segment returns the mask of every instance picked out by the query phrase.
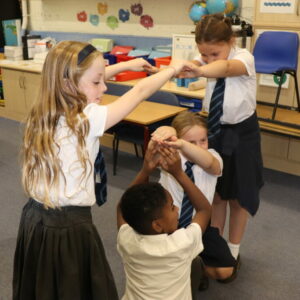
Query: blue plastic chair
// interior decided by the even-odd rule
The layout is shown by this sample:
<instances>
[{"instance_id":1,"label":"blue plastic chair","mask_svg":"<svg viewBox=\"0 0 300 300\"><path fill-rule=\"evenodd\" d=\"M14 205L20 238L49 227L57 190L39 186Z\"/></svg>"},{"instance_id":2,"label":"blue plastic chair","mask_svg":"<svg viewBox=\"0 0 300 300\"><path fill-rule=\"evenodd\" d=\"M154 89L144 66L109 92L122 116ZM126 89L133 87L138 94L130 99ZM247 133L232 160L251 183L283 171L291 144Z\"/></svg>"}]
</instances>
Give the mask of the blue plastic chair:
<instances>
[{"instance_id":1,"label":"blue plastic chair","mask_svg":"<svg viewBox=\"0 0 300 300\"><path fill-rule=\"evenodd\" d=\"M116 171L118 156L119 142L120 140L132 143L134 144L135 153L138 158L139 156L137 146L138 144L141 148L142 152L142 156L144 157L144 128L140 126L124 122L120 122L120 123L112 127L108 132L113 134L113 175L116 175ZM163 91L158 91L145 100L148 101L171 105L175 106L179 106L179 101L176 95L172 93ZM106 93L108 94L120 96L127 92L127 91L133 87L112 83L106 83L108 88ZM152 126L150 124L150 131L152 132L160 126L165 125L170 125L170 120L166 120L165 122L163 121L157 123Z\"/></svg>"},{"instance_id":2,"label":"blue plastic chair","mask_svg":"<svg viewBox=\"0 0 300 300\"><path fill-rule=\"evenodd\" d=\"M256 73L271 74L279 76L279 83L272 115L272 120L274 120L279 101L280 94L282 85L284 80L285 74L290 74L294 79L299 113L300 111L300 105L298 84L297 77L298 58L299 40L298 34L293 32L277 31L265 31L260 35L256 41L253 52L255 63Z\"/></svg>"}]
</instances>

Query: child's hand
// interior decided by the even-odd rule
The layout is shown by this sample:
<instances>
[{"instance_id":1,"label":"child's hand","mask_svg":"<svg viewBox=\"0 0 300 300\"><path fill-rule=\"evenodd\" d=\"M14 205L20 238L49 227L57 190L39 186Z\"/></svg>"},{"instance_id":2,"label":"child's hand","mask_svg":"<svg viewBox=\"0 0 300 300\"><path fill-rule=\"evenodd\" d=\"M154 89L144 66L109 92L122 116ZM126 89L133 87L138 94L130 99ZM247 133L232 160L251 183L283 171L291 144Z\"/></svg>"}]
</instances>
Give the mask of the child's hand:
<instances>
[{"instance_id":1,"label":"child's hand","mask_svg":"<svg viewBox=\"0 0 300 300\"><path fill-rule=\"evenodd\" d=\"M196 71L197 67L195 64L190 61L185 60L173 59L172 60L169 66L170 67L174 68L176 72L174 76L178 76L179 74L180 78L182 74L191 74ZM196 76L190 76L193 77L198 77Z\"/></svg>"},{"instance_id":2,"label":"child's hand","mask_svg":"<svg viewBox=\"0 0 300 300\"><path fill-rule=\"evenodd\" d=\"M144 158L143 169L147 174L151 174L153 170L159 166L160 162L161 155L159 152L159 147L158 143L154 141L150 141Z\"/></svg>"},{"instance_id":3,"label":"child's hand","mask_svg":"<svg viewBox=\"0 0 300 300\"><path fill-rule=\"evenodd\" d=\"M178 75L179 78L190 78L199 77L203 76L203 74L201 70L201 67L198 66L193 63L189 63L191 64L187 64L182 68L181 72Z\"/></svg>"},{"instance_id":4,"label":"child's hand","mask_svg":"<svg viewBox=\"0 0 300 300\"><path fill-rule=\"evenodd\" d=\"M184 142L182 139L177 139L179 138L172 136L174 137L172 137L168 140L163 141L162 144L163 146L172 148L177 149L182 149Z\"/></svg>"},{"instance_id":5,"label":"child's hand","mask_svg":"<svg viewBox=\"0 0 300 300\"><path fill-rule=\"evenodd\" d=\"M162 158L160 164L163 169L174 176L174 177L181 172L182 172L181 159L179 154L177 150L170 148L160 148L161 158Z\"/></svg>"},{"instance_id":6,"label":"child's hand","mask_svg":"<svg viewBox=\"0 0 300 300\"><path fill-rule=\"evenodd\" d=\"M159 143L163 141L168 140L174 136L176 137L176 131L173 127L167 126L161 126L154 131L151 136L152 136L152 140L156 141Z\"/></svg>"},{"instance_id":7,"label":"child's hand","mask_svg":"<svg viewBox=\"0 0 300 300\"><path fill-rule=\"evenodd\" d=\"M148 70L152 70L153 66L144 59L142 58L138 58L136 59L130 60L126 62L125 62L128 69L128 70L135 71L144 71L148 72Z\"/></svg>"}]
</instances>

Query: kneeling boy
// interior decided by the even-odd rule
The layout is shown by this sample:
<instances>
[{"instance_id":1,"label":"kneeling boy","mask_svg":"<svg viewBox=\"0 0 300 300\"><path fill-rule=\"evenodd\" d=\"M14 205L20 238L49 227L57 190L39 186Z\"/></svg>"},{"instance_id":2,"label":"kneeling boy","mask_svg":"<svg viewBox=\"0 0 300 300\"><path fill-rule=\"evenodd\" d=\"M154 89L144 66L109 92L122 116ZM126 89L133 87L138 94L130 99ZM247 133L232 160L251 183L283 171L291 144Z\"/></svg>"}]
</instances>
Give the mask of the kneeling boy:
<instances>
[{"instance_id":1,"label":"kneeling boy","mask_svg":"<svg viewBox=\"0 0 300 300\"><path fill-rule=\"evenodd\" d=\"M188 300L192 299L190 273L191 275L191 263L203 249L201 235L205 230L210 218L211 212L210 204L205 197L184 172L181 167L180 157L177 151L173 149L161 149L159 154L156 145L152 142L146 154L143 166L131 186L123 195L118 206L117 217L119 231L117 246L123 261L126 275L126 288L123 300L135 299ZM181 185L189 197L197 211L190 225L186 228L177 229L178 225L178 209L174 204L170 193L158 183L147 183L149 175L159 165L172 174Z\"/></svg>"}]
</instances>

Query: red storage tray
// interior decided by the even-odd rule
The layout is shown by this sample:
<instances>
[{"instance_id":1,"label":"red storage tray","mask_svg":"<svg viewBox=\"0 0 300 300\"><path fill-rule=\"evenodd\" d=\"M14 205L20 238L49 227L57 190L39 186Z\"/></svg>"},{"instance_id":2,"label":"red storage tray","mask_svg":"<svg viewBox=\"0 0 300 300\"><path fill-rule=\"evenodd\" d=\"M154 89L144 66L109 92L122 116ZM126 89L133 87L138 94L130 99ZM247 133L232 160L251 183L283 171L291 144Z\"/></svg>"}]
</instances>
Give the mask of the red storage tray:
<instances>
[{"instance_id":1,"label":"red storage tray","mask_svg":"<svg viewBox=\"0 0 300 300\"><path fill-rule=\"evenodd\" d=\"M145 72L126 71L119 73L110 80L119 81L126 81L141 78L143 78L147 76L147 73Z\"/></svg>"},{"instance_id":2,"label":"red storage tray","mask_svg":"<svg viewBox=\"0 0 300 300\"><path fill-rule=\"evenodd\" d=\"M171 60L171 56L168 57L154 58L155 62L155 66L158 68L162 67L167 66L170 64Z\"/></svg>"}]
</instances>

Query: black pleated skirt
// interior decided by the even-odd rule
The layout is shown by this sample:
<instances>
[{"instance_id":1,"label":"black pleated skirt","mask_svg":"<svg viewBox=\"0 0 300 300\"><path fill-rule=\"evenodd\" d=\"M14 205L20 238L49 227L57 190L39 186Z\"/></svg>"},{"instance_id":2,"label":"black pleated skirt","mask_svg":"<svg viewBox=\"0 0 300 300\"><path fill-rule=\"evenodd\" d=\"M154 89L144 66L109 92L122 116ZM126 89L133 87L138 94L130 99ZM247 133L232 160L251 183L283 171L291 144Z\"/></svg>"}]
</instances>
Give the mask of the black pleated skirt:
<instances>
[{"instance_id":1,"label":"black pleated skirt","mask_svg":"<svg viewBox=\"0 0 300 300\"><path fill-rule=\"evenodd\" d=\"M259 206L259 191L263 184L263 166L261 150L260 135L259 127L256 112L252 116L240 123L232 125L222 125L220 136L214 141L210 141L210 146L220 153L223 160L223 175L218 180L216 189L223 200L237 199L242 207L246 209L252 216L256 214Z\"/></svg>"},{"instance_id":2,"label":"black pleated skirt","mask_svg":"<svg viewBox=\"0 0 300 300\"><path fill-rule=\"evenodd\" d=\"M70 206L59 209L44 209L43 205L30 198L23 210L20 223L14 260L13 289L13 300L101 300L113 300L118 299L117 292L111 270L108 264L100 237L92 221L91 208L87 207Z\"/></svg>"}]
</instances>

